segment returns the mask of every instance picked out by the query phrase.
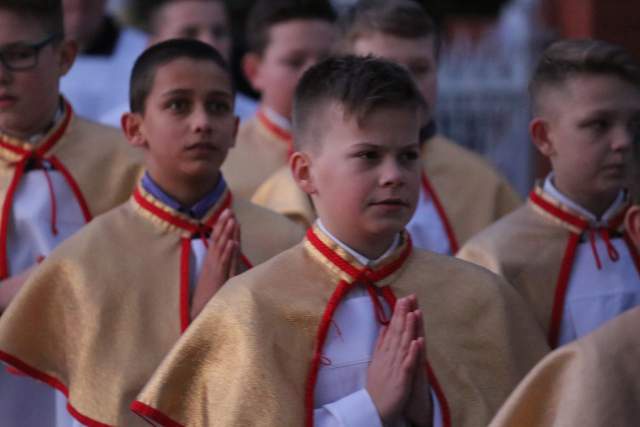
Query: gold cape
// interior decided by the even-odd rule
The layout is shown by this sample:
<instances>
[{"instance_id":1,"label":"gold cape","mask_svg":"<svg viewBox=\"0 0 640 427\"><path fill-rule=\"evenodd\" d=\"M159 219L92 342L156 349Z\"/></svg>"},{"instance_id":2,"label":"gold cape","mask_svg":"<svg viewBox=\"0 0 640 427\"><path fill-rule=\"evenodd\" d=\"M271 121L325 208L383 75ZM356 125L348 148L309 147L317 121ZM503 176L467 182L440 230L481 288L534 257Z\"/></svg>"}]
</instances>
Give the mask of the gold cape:
<instances>
[{"instance_id":1,"label":"gold cape","mask_svg":"<svg viewBox=\"0 0 640 427\"><path fill-rule=\"evenodd\" d=\"M637 426L640 419L640 380L640 336L637 329L640 324L640 308L634 308L607 323L591 334L560 348L549 355L531 371L510 397L491 424L491 427L525 427L578 426L582 427L623 426Z\"/></svg>"},{"instance_id":2,"label":"gold cape","mask_svg":"<svg viewBox=\"0 0 640 427\"><path fill-rule=\"evenodd\" d=\"M147 425L145 421L130 412L129 406L189 323L189 254L191 238L204 231L202 223L212 225L222 210L231 203L228 192L209 212L201 224L163 205L139 187L129 202L97 218L57 248L29 278L21 292L0 319L0 359L26 373L59 389L68 396L70 412L80 421L91 426L124 426ZM234 197L232 207L242 228L242 252L251 263L258 264L299 242L304 233L300 227L283 217Z\"/></svg>"},{"instance_id":3,"label":"gold cape","mask_svg":"<svg viewBox=\"0 0 640 427\"><path fill-rule=\"evenodd\" d=\"M229 282L212 300L164 361L132 407L139 413L166 426L312 426L314 383L320 361L323 341L335 309L352 284L359 283L377 287L391 305L396 298L415 293L424 314L428 357L425 366L433 389L441 402L444 426L485 426L514 387L548 350L543 335L520 298L507 283L485 270L452 258L418 250L412 251L407 234L396 252L370 269L365 269L315 226L307 232L307 238L299 245Z\"/></svg>"},{"instance_id":4,"label":"gold cape","mask_svg":"<svg viewBox=\"0 0 640 427\"><path fill-rule=\"evenodd\" d=\"M484 267L505 278L522 295L533 311L539 324L547 334L549 343L552 348L557 346L564 305L564 300L577 247L582 234L588 227L588 221L546 194L540 186L536 186L525 205L499 221L466 243L456 256ZM623 206L609 226L616 231L623 231L623 218L627 206ZM638 262L637 251L626 239L630 252L635 255L636 266L640 269Z\"/></svg>"},{"instance_id":5,"label":"gold cape","mask_svg":"<svg viewBox=\"0 0 640 427\"><path fill-rule=\"evenodd\" d=\"M128 145L118 130L87 121L73 114L71 106L65 101L65 113L59 123L36 145L0 134L0 202L3 208L0 213L0 280L10 275L7 259L10 248L6 248L8 227L13 193L17 188L25 167L29 161L47 160L64 175L77 198L86 220L90 219L126 201L131 194L142 172L141 156Z\"/></svg>"},{"instance_id":6,"label":"gold cape","mask_svg":"<svg viewBox=\"0 0 640 427\"><path fill-rule=\"evenodd\" d=\"M469 238L516 208L521 204L520 198L505 180L479 156L437 134L423 145L421 155L423 166L430 189L428 190L435 202L443 222L451 227L449 235L451 246L455 252L459 244L466 242ZM253 202L283 214L298 222L308 226L315 220L315 213L309 197L298 188L288 167L279 170L257 189L252 198Z\"/></svg>"},{"instance_id":7,"label":"gold cape","mask_svg":"<svg viewBox=\"0 0 640 427\"><path fill-rule=\"evenodd\" d=\"M239 196L250 199L258 187L273 173L288 163L288 159L292 151L292 138L291 134L270 121L261 110L254 117L242 123L237 135L235 145L230 151L222 167L222 171L232 191Z\"/></svg>"}]
</instances>

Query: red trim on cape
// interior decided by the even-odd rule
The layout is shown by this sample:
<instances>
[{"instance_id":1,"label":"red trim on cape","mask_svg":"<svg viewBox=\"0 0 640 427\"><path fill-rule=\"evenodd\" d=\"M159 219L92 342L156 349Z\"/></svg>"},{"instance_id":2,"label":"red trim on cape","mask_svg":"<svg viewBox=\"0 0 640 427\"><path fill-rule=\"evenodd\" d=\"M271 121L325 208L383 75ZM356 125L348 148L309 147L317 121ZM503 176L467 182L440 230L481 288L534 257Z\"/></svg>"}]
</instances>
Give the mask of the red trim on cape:
<instances>
[{"instance_id":1,"label":"red trim on cape","mask_svg":"<svg viewBox=\"0 0 640 427\"><path fill-rule=\"evenodd\" d=\"M328 331L331 324L334 313L342 299L350 289L349 284L343 280L338 283L338 286L331 296L328 302L321 320L316 338L312 360L305 389L305 426L310 427L314 427L314 400L315 388L320 364L322 360L322 352Z\"/></svg>"},{"instance_id":2,"label":"red trim on cape","mask_svg":"<svg viewBox=\"0 0 640 427\"><path fill-rule=\"evenodd\" d=\"M187 238L182 238L181 245L180 272L180 293L179 297L180 305L180 314L181 334L185 332L191 321L190 316L189 291L190 289L190 263L191 239Z\"/></svg>"},{"instance_id":3,"label":"red trim on cape","mask_svg":"<svg viewBox=\"0 0 640 427\"><path fill-rule=\"evenodd\" d=\"M532 202L540 208L563 221L583 231L589 226L588 222L584 219L563 210L551 203L538 194L534 190L530 193L529 197Z\"/></svg>"},{"instance_id":4,"label":"red trim on cape","mask_svg":"<svg viewBox=\"0 0 640 427\"><path fill-rule=\"evenodd\" d=\"M453 229L442 204L438 196L430 182L424 170L422 173L422 184L426 196L432 200L439 216L448 238L451 252L452 254L456 254L459 249L459 245Z\"/></svg>"},{"instance_id":5,"label":"red trim on cape","mask_svg":"<svg viewBox=\"0 0 640 427\"><path fill-rule=\"evenodd\" d=\"M262 110L258 110L256 115L261 124L268 130L283 141L287 146L287 159L292 155L294 151L293 144L293 138L292 133L284 129L269 119L267 115Z\"/></svg>"},{"instance_id":6,"label":"red trim on cape","mask_svg":"<svg viewBox=\"0 0 640 427\"><path fill-rule=\"evenodd\" d=\"M2 217L0 223L0 280L6 279L10 275L8 256L8 224L10 213L13 203L13 198L28 162L30 158L44 159L50 161L53 166L62 173L75 195L79 203L86 221L88 222L91 218L86 202L81 193L79 188L69 173L59 160L54 155L47 159L45 155L60 139L66 131L73 115L73 111L69 103L64 100L64 116L61 123L58 127L47 139L44 143L34 150L27 150L7 143L0 138L0 147L4 148L17 154L24 156L16 164L14 175L7 191L2 207Z\"/></svg>"},{"instance_id":7,"label":"red trim on cape","mask_svg":"<svg viewBox=\"0 0 640 427\"><path fill-rule=\"evenodd\" d=\"M116 427L95 420L83 414L70 404L68 389L60 380L37 369L31 366L19 359L11 355L0 350L0 360L5 363L12 366L22 373L28 375L34 379L44 383L56 389L64 394L67 400L67 409L74 418L83 424L90 427Z\"/></svg>"},{"instance_id":8,"label":"red trim on cape","mask_svg":"<svg viewBox=\"0 0 640 427\"><path fill-rule=\"evenodd\" d=\"M131 411L143 418L151 420L162 425L166 427L184 427L183 425L175 421L163 413L148 405L142 402L135 400L130 406Z\"/></svg>"}]
</instances>

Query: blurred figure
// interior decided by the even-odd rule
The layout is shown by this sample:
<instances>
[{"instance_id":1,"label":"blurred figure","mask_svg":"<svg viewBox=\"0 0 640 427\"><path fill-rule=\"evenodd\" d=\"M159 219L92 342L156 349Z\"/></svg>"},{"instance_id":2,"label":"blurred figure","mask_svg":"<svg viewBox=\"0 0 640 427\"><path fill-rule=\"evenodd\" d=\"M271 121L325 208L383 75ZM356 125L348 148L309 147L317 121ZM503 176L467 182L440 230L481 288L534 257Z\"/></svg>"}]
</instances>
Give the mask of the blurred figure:
<instances>
[{"instance_id":1,"label":"blurred figure","mask_svg":"<svg viewBox=\"0 0 640 427\"><path fill-rule=\"evenodd\" d=\"M143 51L147 44L147 36L141 31L121 26L114 18L106 14L106 0L63 0L66 37L78 44L80 53L72 69L61 81L61 90L73 105L80 115L96 121L117 106L126 103L128 98L129 76L136 57Z\"/></svg>"},{"instance_id":2,"label":"blurred figure","mask_svg":"<svg viewBox=\"0 0 640 427\"><path fill-rule=\"evenodd\" d=\"M228 63L230 59L232 44L231 29L226 7L223 0L161 0L153 3L149 11L149 44L152 45L172 38L189 38L199 40L216 48ZM255 113L257 106L256 102L243 94L237 93L234 107L236 115L242 120L250 117ZM120 127L122 114L129 111L128 103L124 102L100 117L100 122L114 126Z\"/></svg>"}]
</instances>

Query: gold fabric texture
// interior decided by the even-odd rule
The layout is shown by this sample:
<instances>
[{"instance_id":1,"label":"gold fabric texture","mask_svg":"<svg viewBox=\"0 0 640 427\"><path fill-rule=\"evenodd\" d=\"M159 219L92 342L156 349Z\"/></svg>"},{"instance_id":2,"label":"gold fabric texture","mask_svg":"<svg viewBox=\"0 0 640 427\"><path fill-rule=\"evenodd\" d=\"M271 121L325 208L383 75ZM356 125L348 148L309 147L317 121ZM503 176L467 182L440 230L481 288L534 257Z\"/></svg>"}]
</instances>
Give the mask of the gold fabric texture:
<instances>
[{"instance_id":1,"label":"gold fabric texture","mask_svg":"<svg viewBox=\"0 0 640 427\"><path fill-rule=\"evenodd\" d=\"M530 372L510 397L492 422L490 427L556 427L573 426L590 427L613 426L636 426L640 417L640 406L637 401L640 394L640 336L637 329L640 324L640 308L635 308L612 320L591 334L558 349L550 354Z\"/></svg>"},{"instance_id":2,"label":"gold fabric texture","mask_svg":"<svg viewBox=\"0 0 640 427\"><path fill-rule=\"evenodd\" d=\"M237 135L235 145L230 151L222 167L222 171L229 186L234 194L245 198L250 199L255 191L267 178L281 167L287 165L288 157L289 143L268 129L264 125L255 115L250 119L242 123Z\"/></svg>"},{"instance_id":3,"label":"gold fabric texture","mask_svg":"<svg viewBox=\"0 0 640 427\"><path fill-rule=\"evenodd\" d=\"M137 399L183 426L303 426L305 414L305 391L318 328L326 306L339 281L346 277L306 241L229 282L209 304L173 349ZM544 336L518 296L509 285L485 270L452 258L414 249L402 266L389 280L397 298L415 293L424 314L429 361L442 388L451 411L453 426L485 426L516 384L547 351ZM345 257L349 264L356 263L353 258Z\"/></svg>"},{"instance_id":4,"label":"gold fabric texture","mask_svg":"<svg viewBox=\"0 0 640 427\"><path fill-rule=\"evenodd\" d=\"M69 389L70 404L83 415L109 425L127 426L148 425L130 411L128 407L180 335L180 263L182 230L162 221L150 220L149 212L141 209L135 201L131 201L97 218L53 252L28 280L23 290L0 319L0 350L57 379ZM283 217L235 197L232 207L242 228L242 250L252 263L258 264L299 242L304 230Z\"/></svg>"},{"instance_id":5,"label":"gold fabric texture","mask_svg":"<svg viewBox=\"0 0 640 427\"><path fill-rule=\"evenodd\" d=\"M556 287L570 233L576 231L575 227L544 211L530 201L470 240L458 253L458 257L484 267L505 278L522 295L533 311L539 324L548 335L549 332ZM563 211L578 215L543 192L542 187L538 186L533 190L548 202Z\"/></svg>"},{"instance_id":6,"label":"gold fabric texture","mask_svg":"<svg viewBox=\"0 0 640 427\"><path fill-rule=\"evenodd\" d=\"M521 199L504 179L479 156L438 135L423 144L421 155L424 170L441 202L453 229L457 242L461 245L472 236L521 205ZM252 198L253 202L287 216L291 219L304 225L311 225L315 219L315 211L309 198L297 185L286 165L270 177L257 189Z\"/></svg>"}]
</instances>

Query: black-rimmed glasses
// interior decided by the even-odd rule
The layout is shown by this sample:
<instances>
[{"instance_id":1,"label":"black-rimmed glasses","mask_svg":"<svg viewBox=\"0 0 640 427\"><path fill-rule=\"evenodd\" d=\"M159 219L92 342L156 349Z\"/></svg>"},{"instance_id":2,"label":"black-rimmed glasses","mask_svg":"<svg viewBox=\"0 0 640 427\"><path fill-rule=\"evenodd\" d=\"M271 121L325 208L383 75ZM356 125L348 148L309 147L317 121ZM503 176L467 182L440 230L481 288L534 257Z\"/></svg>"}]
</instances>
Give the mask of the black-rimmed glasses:
<instances>
[{"instance_id":1,"label":"black-rimmed glasses","mask_svg":"<svg viewBox=\"0 0 640 427\"><path fill-rule=\"evenodd\" d=\"M47 45L61 38L61 34L52 34L41 41L33 44L25 43L17 43L9 45L7 47L0 49L0 63L4 65L8 70L15 71L23 71L35 68L38 64L39 52Z\"/></svg>"}]
</instances>

